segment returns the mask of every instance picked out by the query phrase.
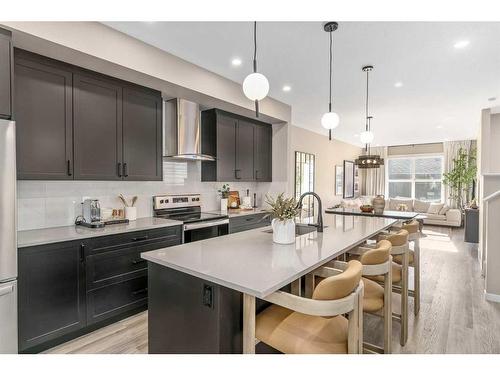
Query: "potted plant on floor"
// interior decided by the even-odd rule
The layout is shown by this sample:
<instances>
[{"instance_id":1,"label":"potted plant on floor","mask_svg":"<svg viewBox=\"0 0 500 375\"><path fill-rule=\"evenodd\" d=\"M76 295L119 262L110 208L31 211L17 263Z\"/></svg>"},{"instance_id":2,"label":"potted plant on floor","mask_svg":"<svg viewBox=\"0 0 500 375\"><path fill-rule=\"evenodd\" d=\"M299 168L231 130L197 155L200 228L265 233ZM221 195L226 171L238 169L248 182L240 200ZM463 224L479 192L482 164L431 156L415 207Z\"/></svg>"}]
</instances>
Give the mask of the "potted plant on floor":
<instances>
[{"instance_id":1,"label":"potted plant on floor","mask_svg":"<svg viewBox=\"0 0 500 375\"><path fill-rule=\"evenodd\" d=\"M474 193L473 189L477 172L476 157L476 150L472 149L468 152L464 148L460 148L457 154L457 157L453 159L453 169L447 173L443 173L443 183L449 187L450 191L449 198L456 202L458 208L462 211L471 198L474 198Z\"/></svg>"},{"instance_id":2,"label":"potted plant on floor","mask_svg":"<svg viewBox=\"0 0 500 375\"><path fill-rule=\"evenodd\" d=\"M295 242L295 217L297 217L300 212L300 208L298 208L296 200L292 197L288 198L284 197L284 193L280 193L275 199L266 195L266 203L270 206L266 211L272 219L271 225L273 230L273 242L280 244L290 244Z\"/></svg>"}]
</instances>

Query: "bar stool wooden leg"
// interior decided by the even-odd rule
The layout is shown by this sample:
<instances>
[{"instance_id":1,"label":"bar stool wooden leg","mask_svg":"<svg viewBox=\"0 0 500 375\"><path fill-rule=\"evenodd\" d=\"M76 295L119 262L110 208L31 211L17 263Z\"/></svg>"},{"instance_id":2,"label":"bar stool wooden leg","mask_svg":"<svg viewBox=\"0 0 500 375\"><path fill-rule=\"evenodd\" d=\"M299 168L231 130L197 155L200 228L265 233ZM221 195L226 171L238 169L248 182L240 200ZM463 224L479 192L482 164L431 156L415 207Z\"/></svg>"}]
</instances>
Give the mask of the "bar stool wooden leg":
<instances>
[{"instance_id":1,"label":"bar stool wooden leg","mask_svg":"<svg viewBox=\"0 0 500 375\"><path fill-rule=\"evenodd\" d=\"M310 273L305 275L305 298L312 298L312 296L314 288L314 275L313 275Z\"/></svg>"},{"instance_id":2,"label":"bar stool wooden leg","mask_svg":"<svg viewBox=\"0 0 500 375\"><path fill-rule=\"evenodd\" d=\"M384 354L392 354L392 267L389 267L389 271L384 277ZM389 264L393 263L392 262L392 258L391 256Z\"/></svg>"},{"instance_id":3,"label":"bar stool wooden leg","mask_svg":"<svg viewBox=\"0 0 500 375\"><path fill-rule=\"evenodd\" d=\"M245 293L243 296L243 354L255 354L255 332L256 312L255 297Z\"/></svg>"},{"instance_id":4,"label":"bar stool wooden leg","mask_svg":"<svg viewBox=\"0 0 500 375\"><path fill-rule=\"evenodd\" d=\"M414 261L413 259L414 267L414 315L417 316L419 312L420 308L420 247L419 238L414 239Z\"/></svg>"},{"instance_id":5,"label":"bar stool wooden leg","mask_svg":"<svg viewBox=\"0 0 500 375\"><path fill-rule=\"evenodd\" d=\"M405 252L402 257L402 269L401 292L401 326L400 345L403 346L406 344L408 336L408 252Z\"/></svg>"},{"instance_id":6,"label":"bar stool wooden leg","mask_svg":"<svg viewBox=\"0 0 500 375\"><path fill-rule=\"evenodd\" d=\"M298 295L296 296L301 296L301 289L302 287L301 278L299 278L291 283L291 294Z\"/></svg>"}]
</instances>

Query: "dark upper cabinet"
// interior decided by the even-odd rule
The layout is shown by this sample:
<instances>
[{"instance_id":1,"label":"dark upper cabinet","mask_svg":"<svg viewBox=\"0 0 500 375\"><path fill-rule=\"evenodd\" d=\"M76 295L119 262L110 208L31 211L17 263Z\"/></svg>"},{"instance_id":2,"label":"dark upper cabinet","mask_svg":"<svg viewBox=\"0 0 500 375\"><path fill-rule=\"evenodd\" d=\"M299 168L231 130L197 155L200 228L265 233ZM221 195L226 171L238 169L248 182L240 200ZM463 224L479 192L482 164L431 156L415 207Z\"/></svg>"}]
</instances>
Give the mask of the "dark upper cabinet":
<instances>
[{"instance_id":1,"label":"dark upper cabinet","mask_svg":"<svg viewBox=\"0 0 500 375\"><path fill-rule=\"evenodd\" d=\"M17 147L17 170L19 179L73 179L73 130L72 107L73 100L72 87L72 72L57 63L31 58L20 51L15 50L15 88Z\"/></svg>"},{"instance_id":2,"label":"dark upper cabinet","mask_svg":"<svg viewBox=\"0 0 500 375\"><path fill-rule=\"evenodd\" d=\"M202 161L201 181L219 181L223 182L242 181L272 181L271 165L272 161L272 128L270 124L263 123L219 110L215 109L202 112L202 153L214 156L217 161Z\"/></svg>"},{"instance_id":3,"label":"dark upper cabinet","mask_svg":"<svg viewBox=\"0 0 500 375\"><path fill-rule=\"evenodd\" d=\"M75 179L106 180L120 180L123 174L122 151L122 87L114 82L99 77L99 79L86 75L74 74L74 87L73 91L74 99L74 167Z\"/></svg>"},{"instance_id":4,"label":"dark upper cabinet","mask_svg":"<svg viewBox=\"0 0 500 375\"><path fill-rule=\"evenodd\" d=\"M235 178L239 181L253 181L255 176L254 175L254 128L253 124L240 119L238 122L236 134L236 169Z\"/></svg>"},{"instance_id":5,"label":"dark upper cabinet","mask_svg":"<svg viewBox=\"0 0 500 375\"><path fill-rule=\"evenodd\" d=\"M254 158L255 180L258 181L267 182L272 181L272 126L264 125L254 125Z\"/></svg>"},{"instance_id":6,"label":"dark upper cabinet","mask_svg":"<svg viewBox=\"0 0 500 375\"><path fill-rule=\"evenodd\" d=\"M12 117L12 51L11 32L0 28L0 118L9 119Z\"/></svg>"},{"instance_id":7,"label":"dark upper cabinet","mask_svg":"<svg viewBox=\"0 0 500 375\"><path fill-rule=\"evenodd\" d=\"M125 180L162 180L162 99L156 92L152 92L137 88L127 88L123 89L123 176Z\"/></svg>"},{"instance_id":8,"label":"dark upper cabinet","mask_svg":"<svg viewBox=\"0 0 500 375\"><path fill-rule=\"evenodd\" d=\"M34 179L117 180L162 180L162 174L162 101L160 92L83 69L26 51L16 49L14 78L17 130L18 179Z\"/></svg>"},{"instance_id":9,"label":"dark upper cabinet","mask_svg":"<svg viewBox=\"0 0 500 375\"><path fill-rule=\"evenodd\" d=\"M83 328L86 323L86 306L83 247L79 241L69 242L19 249L19 276L18 280L19 290L18 301L19 333L19 350L22 351L26 349L60 337Z\"/></svg>"}]
</instances>

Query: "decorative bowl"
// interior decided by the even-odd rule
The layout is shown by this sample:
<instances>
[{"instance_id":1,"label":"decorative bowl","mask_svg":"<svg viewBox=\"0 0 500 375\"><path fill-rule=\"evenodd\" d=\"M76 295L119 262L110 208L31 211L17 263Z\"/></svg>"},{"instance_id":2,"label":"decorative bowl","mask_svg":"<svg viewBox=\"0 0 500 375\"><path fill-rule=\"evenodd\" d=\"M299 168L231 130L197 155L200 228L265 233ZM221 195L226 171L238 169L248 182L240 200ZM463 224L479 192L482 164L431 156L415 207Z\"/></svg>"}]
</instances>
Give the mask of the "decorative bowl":
<instances>
[{"instance_id":1,"label":"decorative bowl","mask_svg":"<svg viewBox=\"0 0 500 375\"><path fill-rule=\"evenodd\" d=\"M362 205L359 207L362 212L372 212L374 209L375 208L371 205Z\"/></svg>"}]
</instances>

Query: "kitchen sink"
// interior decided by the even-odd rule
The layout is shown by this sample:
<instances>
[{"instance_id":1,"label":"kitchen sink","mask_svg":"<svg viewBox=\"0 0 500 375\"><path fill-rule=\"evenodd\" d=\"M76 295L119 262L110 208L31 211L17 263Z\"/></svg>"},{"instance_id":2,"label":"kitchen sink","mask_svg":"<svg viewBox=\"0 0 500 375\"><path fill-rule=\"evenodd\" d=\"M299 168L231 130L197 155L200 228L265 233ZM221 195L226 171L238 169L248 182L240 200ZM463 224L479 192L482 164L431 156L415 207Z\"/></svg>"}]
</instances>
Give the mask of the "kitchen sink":
<instances>
[{"instance_id":1,"label":"kitchen sink","mask_svg":"<svg viewBox=\"0 0 500 375\"><path fill-rule=\"evenodd\" d=\"M318 229L314 226L309 225L305 224L296 224L295 231L295 235L298 236L313 232L317 230ZM272 229L268 229L263 232L267 233L273 233L273 231ZM324 228L327 228L327 226L324 226Z\"/></svg>"}]
</instances>

